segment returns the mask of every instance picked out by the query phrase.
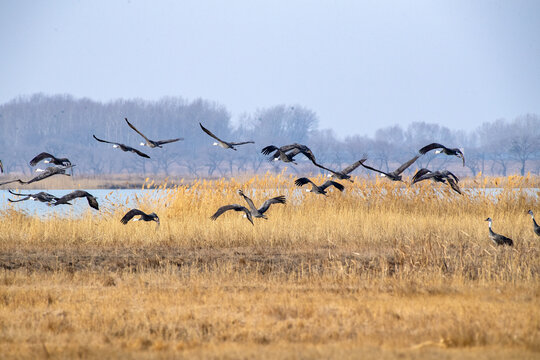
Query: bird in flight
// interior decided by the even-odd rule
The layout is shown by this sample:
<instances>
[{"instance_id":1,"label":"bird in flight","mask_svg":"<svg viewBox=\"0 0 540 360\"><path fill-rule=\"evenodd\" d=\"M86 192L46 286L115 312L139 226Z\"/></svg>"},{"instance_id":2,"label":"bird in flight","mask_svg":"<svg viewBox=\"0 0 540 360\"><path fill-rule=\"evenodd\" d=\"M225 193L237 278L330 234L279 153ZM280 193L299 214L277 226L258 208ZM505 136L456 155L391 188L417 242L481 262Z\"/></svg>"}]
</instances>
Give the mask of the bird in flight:
<instances>
[{"instance_id":1,"label":"bird in flight","mask_svg":"<svg viewBox=\"0 0 540 360\"><path fill-rule=\"evenodd\" d=\"M465 160L463 152L460 149L456 148L448 148L441 144L437 143L432 143L430 144L425 146L419 150L420 155L421 154L425 154L429 151L435 149L439 149L435 151L436 154L441 153L452 156L452 155L462 159L463 165L464 167L465 165Z\"/></svg>"},{"instance_id":2,"label":"bird in flight","mask_svg":"<svg viewBox=\"0 0 540 360\"><path fill-rule=\"evenodd\" d=\"M437 171L431 171L425 168L423 168L418 170L412 178L411 185L424 180L431 179L436 182L447 183L455 191L460 194L462 193L458 185L459 179L451 172L447 170Z\"/></svg>"},{"instance_id":3,"label":"bird in flight","mask_svg":"<svg viewBox=\"0 0 540 360\"><path fill-rule=\"evenodd\" d=\"M402 178L402 172L404 171L416 161L420 156L421 155L417 155L412 158L403 164L398 168L392 172L386 172L376 169L361 162L360 165L370 170L378 172L382 174L382 176L388 177L390 180L395 181L403 181Z\"/></svg>"},{"instance_id":4,"label":"bird in flight","mask_svg":"<svg viewBox=\"0 0 540 360\"><path fill-rule=\"evenodd\" d=\"M53 204L55 206L63 204L65 204L72 205L68 202L70 201L77 198L86 197L86 198L88 202L89 206L97 210L99 210L99 206L97 200L94 196L87 192L82 190L77 190L58 198L57 198Z\"/></svg>"},{"instance_id":5,"label":"bird in flight","mask_svg":"<svg viewBox=\"0 0 540 360\"><path fill-rule=\"evenodd\" d=\"M254 144L254 141L236 142L229 142L222 140L215 135L209 130L204 127L200 122L199 124L200 126L203 131L217 141L212 144L215 146L219 146L225 149L229 149L236 150L235 146L246 144Z\"/></svg>"},{"instance_id":6,"label":"bird in flight","mask_svg":"<svg viewBox=\"0 0 540 360\"><path fill-rule=\"evenodd\" d=\"M130 220L135 221L155 221L157 224L158 227L160 225L160 221L158 216L157 214L153 212L149 214L147 214L144 212L138 209L131 209L125 214L121 220L120 220L122 224L126 225ZM138 217L135 216L140 216Z\"/></svg>"},{"instance_id":7,"label":"bird in flight","mask_svg":"<svg viewBox=\"0 0 540 360\"><path fill-rule=\"evenodd\" d=\"M308 178L302 177L295 180L295 185L299 186L300 187L306 184L311 184L311 189L306 189L306 191L315 193L316 194L322 194L326 196L327 196L327 192L326 189L331 186L333 186L339 190L339 191L343 191L344 190L344 186L336 182L331 180L327 180L326 182L319 186L318 186L310 180Z\"/></svg>"},{"instance_id":8,"label":"bird in flight","mask_svg":"<svg viewBox=\"0 0 540 360\"><path fill-rule=\"evenodd\" d=\"M162 145L183 140L185 139L181 138L178 138L166 140L161 140L157 141L151 140L148 138L137 129L136 129L134 125L129 122L127 118L125 118L125 120L129 126L146 140L146 143L142 142L139 144L142 146L146 146L152 148L159 147L157 148L162 148L161 144Z\"/></svg>"},{"instance_id":9,"label":"bird in flight","mask_svg":"<svg viewBox=\"0 0 540 360\"><path fill-rule=\"evenodd\" d=\"M146 158L151 158L148 155L138 150L126 145L120 143L112 142L100 139L93 135L93 136L97 141L105 143L112 144L114 148L118 148L125 152L131 152L135 153L140 156Z\"/></svg>"},{"instance_id":10,"label":"bird in flight","mask_svg":"<svg viewBox=\"0 0 540 360\"><path fill-rule=\"evenodd\" d=\"M37 169L36 171L40 172L40 174L28 181L24 181L20 179L17 179L6 182L0 183L0 186L15 182L19 182L21 184L28 184L39 181L58 174L69 176L66 172L67 169L77 165L72 165L67 167L62 167L48 166L45 170Z\"/></svg>"}]
</instances>

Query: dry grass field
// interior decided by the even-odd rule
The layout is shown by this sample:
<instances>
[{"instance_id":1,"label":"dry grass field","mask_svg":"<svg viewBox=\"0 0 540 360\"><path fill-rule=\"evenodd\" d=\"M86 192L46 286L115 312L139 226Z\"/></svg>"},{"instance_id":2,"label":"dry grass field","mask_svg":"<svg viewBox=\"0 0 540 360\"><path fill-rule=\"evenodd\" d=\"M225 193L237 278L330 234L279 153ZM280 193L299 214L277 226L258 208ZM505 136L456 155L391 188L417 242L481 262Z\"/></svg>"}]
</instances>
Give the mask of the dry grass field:
<instances>
[{"instance_id":1,"label":"dry grass field","mask_svg":"<svg viewBox=\"0 0 540 360\"><path fill-rule=\"evenodd\" d=\"M30 217L10 206L0 211L0 352L2 358L302 358L529 359L540 359L540 240L533 232L528 208L540 213L539 194L525 189L538 187L539 178L470 178L462 182L465 195L457 195L445 185L423 182L411 187L403 183L358 178L341 193L332 190L327 198L297 190L291 176L270 176L212 181L202 180L172 187L162 184L153 193L137 199L141 210L159 214L162 224L139 222L122 225L119 221L127 209L123 201L112 205L110 211L90 211L76 219ZM253 227L239 212L229 211L213 222L209 218L222 204L246 204L236 191L241 188L259 205L268 197L284 194L288 203L273 205L267 213L269 219L256 219ZM493 218L493 230L514 239L515 247L495 247L488 238L487 216ZM502 186L502 192L492 195L474 190Z\"/></svg>"}]
</instances>

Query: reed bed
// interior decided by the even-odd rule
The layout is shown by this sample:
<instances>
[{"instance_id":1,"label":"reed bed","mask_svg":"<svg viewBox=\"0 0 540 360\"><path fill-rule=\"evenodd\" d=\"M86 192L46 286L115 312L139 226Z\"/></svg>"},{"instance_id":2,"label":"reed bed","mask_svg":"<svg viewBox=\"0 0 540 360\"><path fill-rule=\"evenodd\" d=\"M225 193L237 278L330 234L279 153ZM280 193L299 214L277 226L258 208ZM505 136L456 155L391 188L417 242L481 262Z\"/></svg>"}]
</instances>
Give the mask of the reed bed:
<instances>
[{"instance_id":1,"label":"reed bed","mask_svg":"<svg viewBox=\"0 0 540 360\"><path fill-rule=\"evenodd\" d=\"M392 358L396 357L433 358L537 358L540 351L540 239L533 233L528 208L540 213L537 177L471 178L460 182L465 195L456 194L445 185L423 182L411 187L403 183L357 177L343 192L331 191L327 197L315 195L294 186L294 177L283 174L211 180L160 182L145 179L143 187L154 191L141 193L136 201L140 210L158 213L162 224L137 222L122 226L119 220L127 210L126 199L100 199L101 212L89 211L77 219L31 217L9 205L0 215L0 352L12 357L158 357L230 358L243 357L282 358ZM241 189L259 206L267 198L285 194L288 203L272 205L267 214L270 219L256 219L253 227L239 212L229 211L213 221L209 218L222 204L245 204L236 190ZM485 217L494 218L494 230L514 239L515 247L497 247L490 242ZM486 191L492 187L502 188L496 192ZM312 179L321 184L323 177Z\"/></svg>"}]
</instances>

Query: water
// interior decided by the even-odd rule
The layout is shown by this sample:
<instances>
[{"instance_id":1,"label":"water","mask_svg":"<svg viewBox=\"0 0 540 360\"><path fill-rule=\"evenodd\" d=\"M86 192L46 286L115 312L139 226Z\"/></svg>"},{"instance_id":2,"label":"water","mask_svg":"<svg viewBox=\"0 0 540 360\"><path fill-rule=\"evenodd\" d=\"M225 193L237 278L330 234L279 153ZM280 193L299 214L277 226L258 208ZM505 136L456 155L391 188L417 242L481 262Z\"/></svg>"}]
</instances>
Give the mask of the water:
<instances>
[{"instance_id":1,"label":"water","mask_svg":"<svg viewBox=\"0 0 540 360\"><path fill-rule=\"evenodd\" d=\"M147 196L158 198L162 190L120 189L111 190L109 189L86 189L86 191L96 197L99 204L100 211L90 208L86 198L78 198L71 201L72 205L66 205L50 206L44 203L30 199L25 201L14 203L9 202L8 199L17 200L24 197L15 196L11 194L6 190L0 190L0 209L6 209L10 208L25 212L28 215L44 217L53 216L73 218L78 217L88 212L94 214L102 214L112 210L120 204L128 208L132 208L137 206L137 200ZM28 190L20 189L14 192L23 194L36 193L43 191L58 197L65 195L73 191L72 189L66 190Z\"/></svg>"},{"instance_id":2,"label":"water","mask_svg":"<svg viewBox=\"0 0 540 360\"><path fill-rule=\"evenodd\" d=\"M15 200L20 198L11 194L6 190L0 190L0 209L5 209L10 208L23 211L29 215L43 217L54 216L71 218L75 218L87 213L91 213L95 215L105 214L113 210L120 204L128 208L137 207L138 200L146 196L157 198L161 197L163 190L131 189L89 189L88 192L96 197L100 207L100 212L89 207L86 198L79 198L71 201L72 206L67 205L49 206L45 203L31 200L15 203L8 202L8 198ZM465 189L466 193L471 196L478 194L493 196L494 197L502 192L503 188L477 188L475 189ZM14 192L23 193L37 193L41 191L47 192L55 196L60 197L74 190L20 190ZM514 189L517 196L521 191L529 196L540 197L540 189L536 188L528 188L524 189ZM286 194L288 197L298 195L303 189L298 189L298 193L292 194ZM456 194L458 200L460 196Z\"/></svg>"}]
</instances>

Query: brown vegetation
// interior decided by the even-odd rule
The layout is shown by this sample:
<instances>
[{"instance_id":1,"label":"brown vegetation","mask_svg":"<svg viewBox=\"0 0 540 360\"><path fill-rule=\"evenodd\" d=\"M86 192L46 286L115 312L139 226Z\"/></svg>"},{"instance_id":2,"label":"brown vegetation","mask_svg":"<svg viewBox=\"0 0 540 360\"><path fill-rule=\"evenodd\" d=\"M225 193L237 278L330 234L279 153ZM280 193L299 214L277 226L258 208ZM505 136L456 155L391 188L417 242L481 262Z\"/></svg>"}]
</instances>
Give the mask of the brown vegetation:
<instances>
[{"instance_id":1,"label":"brown vegetation","mask_svg":"<svg viewBox=\"0 0 540 360\"><path fill-rule=\"evenodd\" d=\"M298 191L291 177L280 175L240 180L196 181L185 186L158 186L159 199L149 196L138 198L140 210L157 212L162 222L158 230L154 223L119 223L126 209L119 201L112 212L88 213L79 219L41 219L27 216L8 207L0 215L0 352L6 357L79 357L311 358L435 358L538 358L540 347L540 247L526 209L538 209L538 195L523 190L538 183L538 178L468 179L462 197L445 186L427 182L410 187L404 184L358 178L341 193L332 190L327 197ZM237 212L228 212L213 222L208 218L220 205L244 202L236 193L237 188L250 192L256 204L271 196L285 194L289 203L269 208L268 220L256 219L254 227ZM515 247L496 247L490 242L485 217L494 218L494 230L514 239ZM493 185L505 187L499 195L477 194L471 189Z\"/></svg>"}]
</instances>

